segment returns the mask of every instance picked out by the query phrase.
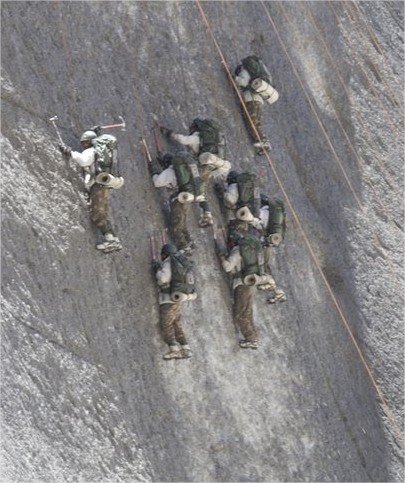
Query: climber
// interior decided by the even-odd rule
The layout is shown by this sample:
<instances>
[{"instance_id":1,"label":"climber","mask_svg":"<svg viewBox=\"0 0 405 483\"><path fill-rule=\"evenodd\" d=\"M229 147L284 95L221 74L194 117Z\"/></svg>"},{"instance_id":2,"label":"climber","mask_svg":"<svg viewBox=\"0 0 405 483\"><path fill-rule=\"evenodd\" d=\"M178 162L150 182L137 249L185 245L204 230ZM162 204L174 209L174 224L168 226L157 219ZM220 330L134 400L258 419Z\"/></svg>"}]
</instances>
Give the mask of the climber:
<instances>
[{"instance_id":1,"label":"climber","mask_svg":"<svg viewBox=\"0 0 405 483\"><path fill-rule=\"evenodd\" d=\"M213 224L213 218L206 197L209 181L212 178L218 178L226 176L231 167L231 163L225 159L225 138L221 127L219 123L211 119L203 119L195 118L189 128L189 135L176 134L170 129L160 126L161 133L176 142L189 147L190 151L198 156L198 167L201 180L201 193L205 197L204 201L200 202L200 207L202 211L199 223L199 227L205 227Z\"/></svg>"},{"instance_id":2,"label":"climber","mask_svg":"<svg viewBox=\"0 0 405 483\"><path fill-rule=\"evenodd\" d=\"M247 128L253 140L253 145L256 149L256 153L260 155L271 149L270 145L262 131L262 117L264 100L271 104L277 101L279 97L278 93L272 85L272 79L266 67L261 59L254 54L243 59L235 70L235 82L241 89L244 103L249 116L249 118L243 110Z\"/></svg>"},{"instance_id":3,"label":"climber","mask_svg":"<svg viewBox=\"0 0 405 483\"><path fill-rule=\"evenodd\" d=\"M242 240L248 237L246 224L242 224L237 220L232 220L232 231L229 231L228 244L229 255L219 251L217 252L223 268L226 272L231 273L233 277L232 281L233 297L233 315L235 323L240 330L244 338L239 341L239 347L244 348L258 349L258 339L253 320L253 285L244 284L243 267L244 263L241 252L240 245Z\"/></svg>"},{"instance_id":4,"label":"climber","mask_svg":"<svg viewBox=\"0 0 405 483\"><path fill-rule=\"evenodd\" d=\"M174 244L168 243L162 246L161 251L161 262L153 261L153 267L155 271L156 280L160 290L159 298L160 322L164 340L169 345L169 352L163 356L164 360L190 358L192 353L181 324L181 304L188 300L194 300L197 296L195 292L192 262L185 256L179 252Z\"/></svg>"},{"instance_id":5,"label":"climber","mask_svg":"<svg viewBox=\"0 0 405 483\"><path fill-rule=\"evenodd\" d=\"M108 134L100 135L101 128L97 126L85 132L81 135L80 144L83 150L82 152L73 151L70 147L63 144L58 145L59 150L68 158L76 162L79 166L83 167L86 173L85 180L86 189L89 191L90 205L90 219L101 233L103 239L95 245L97 249L107 253L121 249L122 247L120 240L115 234L108 216L110 197L110 188L116 189L121 187L123 183L123 178L119 176L117 164L116 138Z\"/></svg>"},{"instance_id":6,"label":"climber","mask_svg":"<svg viewBox=\"0 0 405 483\"><path fill-rule=\"evenodd\" d=\"M193 202L198 202L204 199L200 192L201 185L197 165L194 158L190 153L177 151L175 154L169 153L164 154L161 158L160 164L163 166L163 171L154 159L148 164L152 177L155 188L168 188L171 193L170 202L170 207L169 226L172 239L179 250L187 254L191 254L195 246L188 230L187 223L190 207Z\"/></svg>"}]
</instances>

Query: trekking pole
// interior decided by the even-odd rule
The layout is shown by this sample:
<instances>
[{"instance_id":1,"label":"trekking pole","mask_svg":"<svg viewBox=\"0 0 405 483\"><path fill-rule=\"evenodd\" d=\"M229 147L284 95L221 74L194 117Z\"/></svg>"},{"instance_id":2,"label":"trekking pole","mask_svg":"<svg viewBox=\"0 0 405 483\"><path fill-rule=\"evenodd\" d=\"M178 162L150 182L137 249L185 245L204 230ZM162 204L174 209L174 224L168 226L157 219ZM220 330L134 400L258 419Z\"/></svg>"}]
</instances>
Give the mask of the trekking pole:
<instances>
[{"instance_id":1,"label":"trekking pole","mask_svg":"<svg viewBox=\"0 0 405 483\"><path fill-rule=\"evenodd\" d=\"M168 230L169 229L165 228L161 230L161 235L162 245L167 243L167 234Z\"/></svg>"},{"instance_id":2,"label":"trekking pole","mask_svg":"<svg viewBox=\"0 0 405 483\"><path fill-rule=\"evenodd\" d=\"M155 244L154 235L152 234L150 234L150 249L151 253L152 261L157 261L155 248Z\"/></svg>"},{"instance_id":3,"label":"trekking pole","mask_svg":"<svg viewBox=\"0 0 405 483\"><path fill-rule=\"evenodd\" d=\"M152 127L152 131L154 139L154 141L158 157L160 157L162 152L162 148L159 137L156 131L160 129L160 124L159 126L158 119L154 116L153 115L154 122L154 126Z\"/></svg>"},{"instance_id":4,"label":"trekking pole","mask_svg":"<svg viewBox=\"0 0 405 483\"><path fill-rule=\"evenodd\" d=\"M126 131L126 125L125 121L122 116L118 116L122 122L118 124L114 124L101 126L102 129L106 129L115 128L121 127L122 129L120 130L125 131Z\"/></svg>"},{"instance_id":5,"label":"trekking pole","mask_svg":"<svg viewBox=\"0 0 405 483\"><path fill-rule=\"evenodd\" d=\"M49 120L53 125L57 134L58 139L60 143L60 144L64 145L64 143L61 136L60 132L56 124L56 120L58 120L58 118L56 115L52 117Z\"/></svg>"},{"instance_id":6,"label":"trekking pole","mask_svg":"<svg viewBox=\"0 0 405 483\"><path fill-rule=\"evenodd\" d=\"M152 159L146 142L144 138L141 138L141 142L140 140L142 146L145 160L145 166L148 171L148 165L152 166Z\"/></svg>"}]
</instances>

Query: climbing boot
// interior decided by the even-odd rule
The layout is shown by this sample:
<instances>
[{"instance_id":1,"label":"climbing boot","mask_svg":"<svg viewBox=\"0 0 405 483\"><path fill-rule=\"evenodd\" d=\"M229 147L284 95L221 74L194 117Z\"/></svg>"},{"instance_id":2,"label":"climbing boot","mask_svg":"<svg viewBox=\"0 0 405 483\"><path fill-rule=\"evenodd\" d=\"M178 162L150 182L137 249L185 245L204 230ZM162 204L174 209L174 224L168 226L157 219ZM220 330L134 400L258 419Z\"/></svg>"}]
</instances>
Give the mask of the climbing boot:
<instances>
[{"instance_id":1,"label":"climbing boot","mask_svg":"<svg viewBox=\"0 0 405 483\"><path fill-rule=\"evenodd\" d=\"M186 345L182 345L181 348L182 358L186 359L191 357L192 356L192 352L188 344Z\"/></svg>"},{"instance_id":2,"label":"climbing boot","mask_svg":"<svg viewBox=\"0 0 405 483\"><path fill-rule=\"evenodd\" d=\"M276 288L278 289L275 289L273 296L268 299L267 302L270 304L272 304L284 302L287 300L286 296L283 290Z\"/></svg>"},{"instance_id":3,"label":"climbing boot","mask_svg":"<svg viewBox=\"0 0 405 483\"><path fill-rule=\"evenodd\" d=\"M169 346L170 349L168 353L163 356L163 359L166 360L177 359L181 359L182 357L182 352L177 345L173 345L175 346Z\"/></svg>"},{"instance_id":4,"label":"climbing boot","mask_svg":"<svg viewBox=\"0 0 405 483\"><path fill-rule=\"evenodd\" d=\"M196 247L197 246L193 243L195 242L190 241L187 245L180 249L179 251L185 255L188 256L192 255L193 251Z\"/></svg>"},{"instance_id":5,"label":"climbing boot","mask_svg":"<svg viewBox=\"0 0 405 483\"><path fill-rule=\"evenodd\" d=\"M212 226L213 224L213 218L211 212L209 212L207 211L202 214L199 220L199 226L201 227L205 227Z\"/></svg>"},{"instance_id":6,"label":"climbing boot","mask_svg":"<svg viewBox=\"0 0 405 483\"><path fill-rule=\"evenodd\" d=\"M118 237L117 237L111 233L106 233L104 236L104 240L96 245L96 249L103 251L105 253L122 249L122 246L120 241Z\"/></svg>"},{"instance_id":7,"label":"climbing boot","mask_svg":"<svg viewBox=\"0 0 405 483\"><path fill-rule=\"evenodd\" d=\"M244 339L239 341L239 345L241 348L245 348L258 349L258 341L248 341Z\"/></svg>"}]
</instances>

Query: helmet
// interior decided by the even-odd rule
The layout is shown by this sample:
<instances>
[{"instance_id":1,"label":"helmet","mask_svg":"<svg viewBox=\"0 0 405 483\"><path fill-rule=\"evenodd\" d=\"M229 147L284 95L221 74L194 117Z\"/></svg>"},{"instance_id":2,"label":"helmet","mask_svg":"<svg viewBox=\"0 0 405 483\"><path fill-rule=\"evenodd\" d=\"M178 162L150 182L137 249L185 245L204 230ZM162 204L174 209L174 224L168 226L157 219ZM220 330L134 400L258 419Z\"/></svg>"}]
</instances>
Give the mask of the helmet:
<instances>
[{"instance_id":1,"label":"helmet","mask_svg":"<svg viewBox=\"0 0 405 483\"><path fill-rule=\"evenodd\" d=\"M162 163L164 167L164 168L168 168L172 163L174 158L173 154L169 153L167 153L163 156L162 161Z\"/></svg>"},{"instance_id":2,"label":"helmet","mask_svg":"<svg viewBox=\"0 0 405 483\"><path fill-rule=\"evenodd\" d=\"M267 195L263 194L261 194L260 197L261 206L263 207L264 206L268 206L270 201L270 199Z\"/></svg>"},{"instance_id":3,"label":"helmet","mask_svg":"<svg viewBox=\"0 0 405 483\"><path fill-rule=\"evenodd\" d=\"M201 119L199 118L194 118L192 122L190 126L189 125L189 130L190 134L195 133L193 132L198 131L199 128L198 127L201 121Z\"/></svg>"},{"instance_id":4,"label":"helmet","mask_svg":"<svg viewBox=\"0 0 405 483\"><path fill-rule=\"evenodd\" d=\"M97 135L94 131L90 130L86 130L82 135L80 139L80 142L87 141L91 141L91 140L96 138L97 136Z\"/></svg>"},{"instance_id":5,"label":"helmet","mask_svg":"<svg viewBox=\"0 0 405 483\"><path fill-rule=\"evenodd\" d=\"M177 247L173 244L169 243L163 245L161 251L161 255L165 255L168 256L176 254L178 250L177 251Z\"/></svg>"},{"instance_id":6,"label":"helmet","mask_svg":"<svg viewBox=\"0 0 405 483\"><path fill-rule=\"evenodd\" d=\"M228 174L226 180L228 184L232 184L237 182L237 178L239 174L237 171L233 170L231 170Z\"/></svg>"}]
</instances>

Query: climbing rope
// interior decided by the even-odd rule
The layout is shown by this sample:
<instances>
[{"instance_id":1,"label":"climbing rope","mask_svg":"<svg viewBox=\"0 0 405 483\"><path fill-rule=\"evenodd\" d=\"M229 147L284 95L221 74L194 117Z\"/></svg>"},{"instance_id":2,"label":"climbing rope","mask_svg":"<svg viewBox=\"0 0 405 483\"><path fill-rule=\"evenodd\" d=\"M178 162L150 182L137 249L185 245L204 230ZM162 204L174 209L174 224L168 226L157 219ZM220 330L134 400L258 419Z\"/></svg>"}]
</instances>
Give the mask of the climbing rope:
<instances>
[{"instance_id":1,"label":"climbing rope","mask_svg":"<svg viewBox=\"0 0 405 483\"><path fill-rule=\"evenodd\" d=\"M343 324L346 329L358 355L367 373L381 403L381 406L387 417L391 422L393 428L397 428L396 421L374 376L367 362L344 314L323 271L316 255L288 195L278 174L273 161L267 151L265 155L279 187L298 227L315 265L323 281ZM207 16L202 8L200 0L195 0L196 5L207 28L208 32L220 58L221 62L238 97L245 112L246 116L260 140L260 137L248 112L238 88L233 78L230 70L223 53L216 39ZM402 432L396 431L398 440L403 448L403 443ZM268 14L267 9L263 6ZM275 23L271 20L273 25Z\"/></svg>"}]
</instances>

